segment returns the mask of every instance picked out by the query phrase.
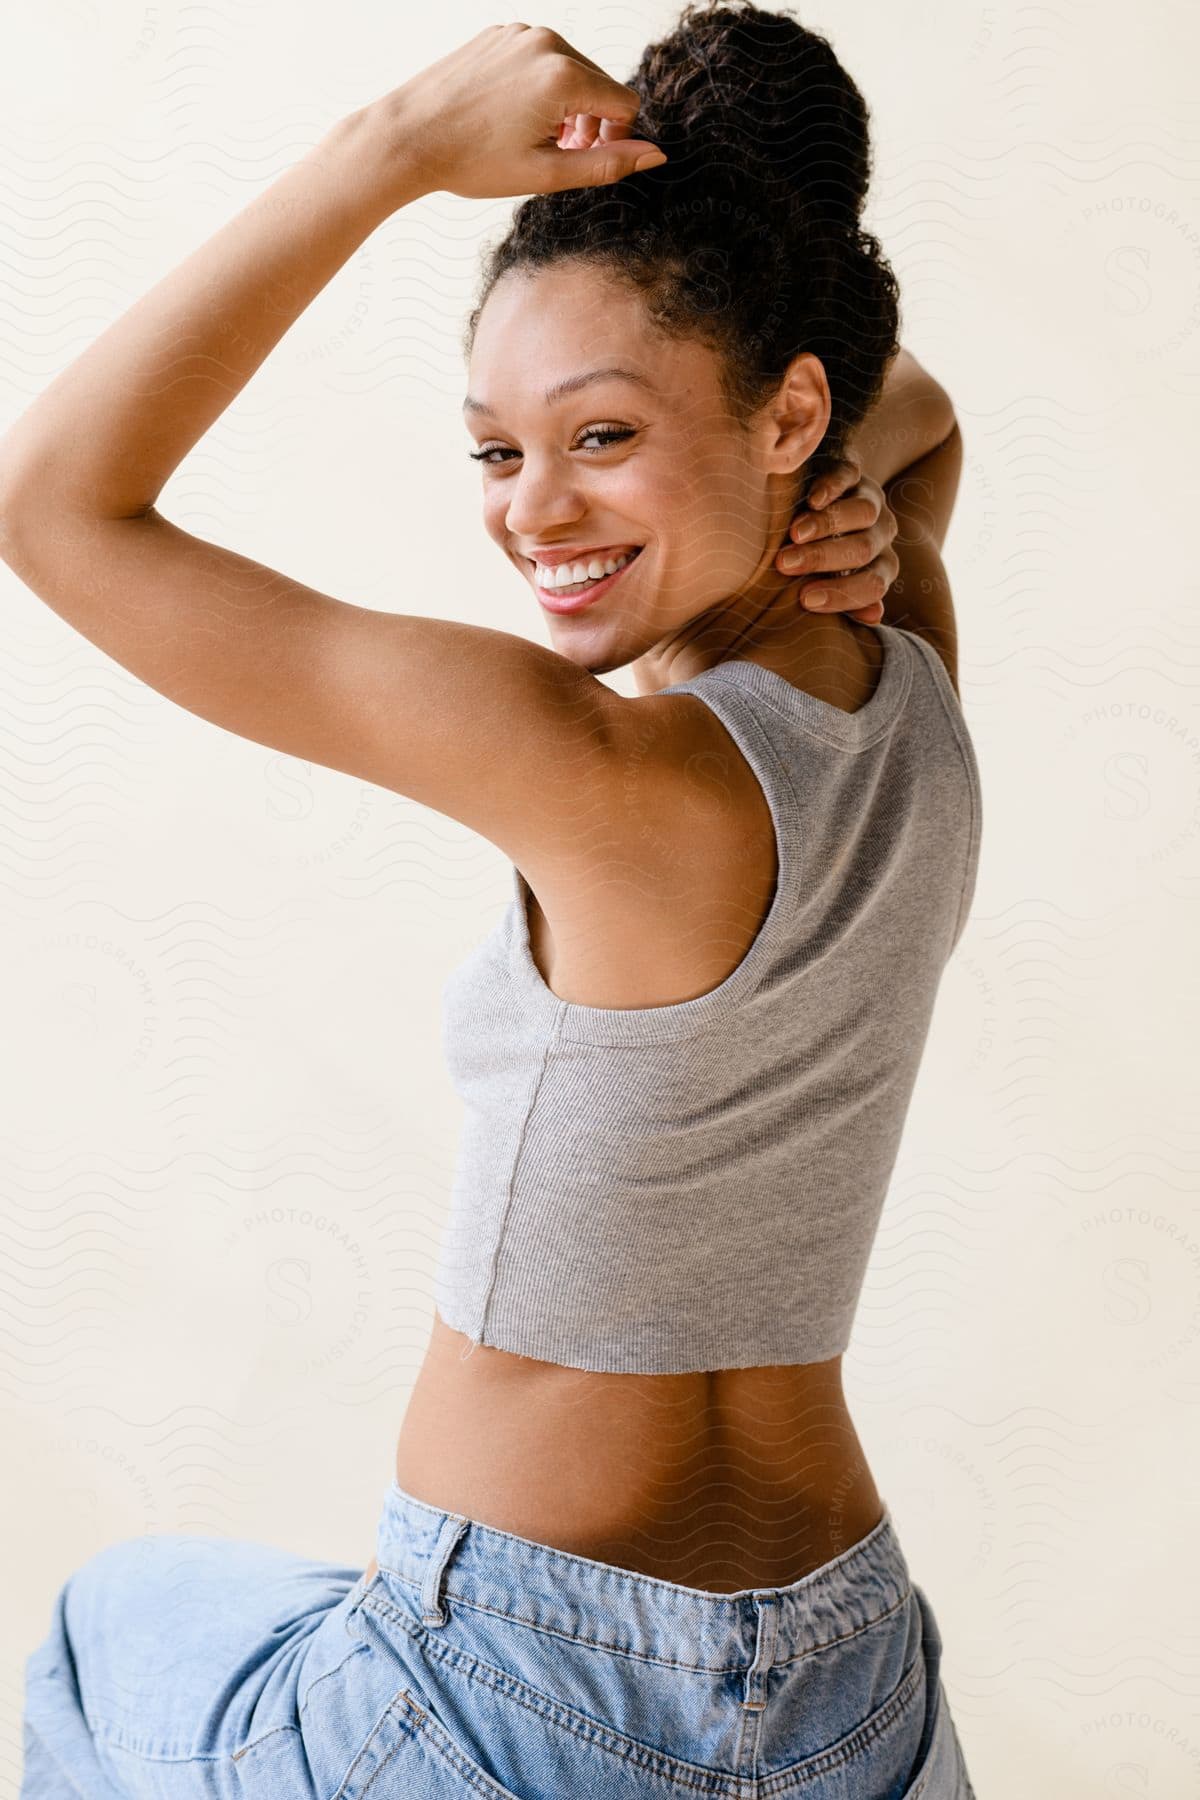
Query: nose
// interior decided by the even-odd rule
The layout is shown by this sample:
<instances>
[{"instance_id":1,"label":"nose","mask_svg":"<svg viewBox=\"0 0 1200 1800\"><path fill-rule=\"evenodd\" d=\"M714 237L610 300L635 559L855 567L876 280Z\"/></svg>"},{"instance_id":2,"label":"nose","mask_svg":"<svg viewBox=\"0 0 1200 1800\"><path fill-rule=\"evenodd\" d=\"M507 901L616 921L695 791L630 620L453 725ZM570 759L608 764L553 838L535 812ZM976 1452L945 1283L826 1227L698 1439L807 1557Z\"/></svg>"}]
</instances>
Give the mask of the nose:
<instances>
[{"instance_id":1,"label":"nose","mask_svg":"<svg viewBox=\"0 0 1200 1800\"><path fill-rule=\"evenodd\" d=\"M539 541L575 524L587 509L573 480L566 479L571 471L560 464L538 466L532 459L526 458L507 486L505 528L511 540Z\"/></svg>"}]
</instances>

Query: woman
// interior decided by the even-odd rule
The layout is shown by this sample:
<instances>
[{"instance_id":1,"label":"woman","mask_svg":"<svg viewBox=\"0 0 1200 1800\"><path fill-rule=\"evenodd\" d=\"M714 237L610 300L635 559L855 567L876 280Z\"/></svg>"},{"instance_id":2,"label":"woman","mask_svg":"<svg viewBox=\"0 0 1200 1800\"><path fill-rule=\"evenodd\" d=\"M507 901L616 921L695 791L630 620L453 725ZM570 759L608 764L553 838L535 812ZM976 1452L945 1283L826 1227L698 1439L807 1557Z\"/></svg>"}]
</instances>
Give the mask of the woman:
<instances>
[{"instance_id":1,"label":"woman","mask_svg":"<svg viewBox=\"0 0 1200 1800\"><path fill-rule=\"evenodd\" d=\"M954 687L953 617L939 557L961 454L947 397L898 348L895 278L858 222L869 168L866 107L824 40L784 16L737 4L687 12L623 87L544 29L498 25L349 120L116 324L29 412L5 443L5 556L54 610L160 692L231 731L401 791L473 826L513 859L514 904L446 985L445 1046L466 1120L428 1351L406 1413L372 1562L362 1574L253 1544L172 1534L110 1546L67 1581L27 1677L25 1794L354 1797L637 1795L969 1796L972 1792L938 1673L938 1624L908 1568L844 1404L839 1368L941 971L967 916L979 844L978 774ZM437 188L472 197L527 193L470 321L467 420L483 472L485 525L546 611L553 649L456 623L349 608L169 526L152 504L169 473L339 265L395 207ZM784 541L807 496L825 613ZM899 570L905 626L877 626L880 592ZM638 693L620 697L596 676L629 666Z\"/></svg>"}]
</instances>

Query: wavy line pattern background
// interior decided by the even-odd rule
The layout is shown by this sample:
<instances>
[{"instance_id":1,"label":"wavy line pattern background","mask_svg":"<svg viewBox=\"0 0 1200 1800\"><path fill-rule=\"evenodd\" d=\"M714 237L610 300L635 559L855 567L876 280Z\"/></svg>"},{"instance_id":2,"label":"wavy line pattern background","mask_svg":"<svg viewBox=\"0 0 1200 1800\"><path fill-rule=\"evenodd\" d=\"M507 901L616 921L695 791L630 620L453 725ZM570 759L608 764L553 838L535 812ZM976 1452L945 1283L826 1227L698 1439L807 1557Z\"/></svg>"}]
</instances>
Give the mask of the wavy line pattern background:
<instances>
[{"instance_id":1,"label":"wavy line pattern background","mask_svg":"<svg viewBox=\"0 0 1200 1800\"><path fill-rule=\"evenodd\" d=\"M954 395L967 448L962 491L945 552L958 606L962 689L983 772L987 824L974 914L946 977L846 1366L847 1395L916 1576L935 1598L946 1639L944 1677L979 1794L1200 1796L1200 1459L1200 1128L1194 1024L1200 1013L1200 590L1188 541L1200 359L1200 27L1182 4L930 5L914 10L864 1L800 15L830 37L873 107L877 170L869 216L902 278L907 342ZM145 1529L228 1533L366 1564L403 1404L423 1348L458 1119L438 1048L439 983L508 903L508 865L486 841L400 797L228 736L162 699L73 633L0 565L7 644L2 666L0 1157L0 1408L13 1479L0 1500L8 1599L0 1657L0 1793L17 1792L22 1664L58 1583L97 1547ZM364 1L157 6L60 0L0 24L0 428L138 296L351 109L507 13L457 0L426 16ZM539 637L526 589L485 538L458 410L464 383L457 342L483 240L503 231L511 205L432 195L392 219L347 263L165 490L175 522L360 604L461 618ZM620 76L676 9L598 0L534 14Z\"/></svg>"}]
</instances>

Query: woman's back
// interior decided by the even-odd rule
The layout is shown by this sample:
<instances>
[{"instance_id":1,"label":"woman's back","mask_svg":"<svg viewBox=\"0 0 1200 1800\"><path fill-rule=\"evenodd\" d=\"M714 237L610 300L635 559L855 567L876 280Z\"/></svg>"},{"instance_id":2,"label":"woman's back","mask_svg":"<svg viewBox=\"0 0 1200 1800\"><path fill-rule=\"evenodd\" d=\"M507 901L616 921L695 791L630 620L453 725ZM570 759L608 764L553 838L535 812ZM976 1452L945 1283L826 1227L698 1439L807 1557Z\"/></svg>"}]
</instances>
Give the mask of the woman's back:
<instances>
[{"instance_id":1,"label":"woman's back","mask_svg":"<svg viewBox=\"0 0 1200 1800\"><path fill-rule=\"evenodd\" d=\"M670 1372L642 1372L653 1358L635 1351L626 1362L583 1341L554 1344L554 1356L503 1349L505 1319L533 1321L535 1283L546 1268L547 1292L563 1291L549 1255L533 1270L524 1238L508 1239L522 1299L494 1318L497 1331L464 1330L467 1283L442 1280L454 1324L438 1316L397 1446L396 1481L413 1496L542 1543L715 1593L791 1582L858 1542L880 1519L883 1508L841 1393L841 1351L804 1360L790 1353L745 1366L700 1368L677 1343ZM612 895L622 884L595 882L544 894L546 912L518 876L527 955L549 1001L584 1007L669 1007L713 991L758 948L776 889L777 841L759 777L705 702L676 693L638 703L669 710L681 768L717 756L724 802L709 819L661 810L672 844L658 865L676 870L672 891L640 906L641 929L623 923ZM767 693L777 677L847 717L880 704L897 715L915 679L944 708L952 689L931 651L892 631L887 668L876 630L836 617L810 623L802 665L769 673ZM635 1316L658 1310L658 1343L694 1302L715 1309L682 1262L659 1248L653 1256L662 1290L636 1299ZM587 1333L587 1296L613 1277L594 1247L605 1240L604 1196L593 1206L594 1241L577 1259L581 1288L567 1297L567 1316ZM817 1266L817 1275L846 1290L830 1329L841 1343L857 1296L856 1276L873 1223L852 1227L846 1269ZM457 1225L495 1274L497 1244L488 1244L471 1196ZM929 875L931 911L940 880L949 916L961 917L962 865ZM736 1282L741 1252L735 1225L726 1242L706 1242L703 1255L727 1262ZM977 813L959 808L959 843L947 853L975 857ZM580 1231L564 1190L563 1253L569 1257ZM804 1280L781 1246L783 1302ZM943 713L945 736L929 748L935 765L956 741L952 720ZM616 1277L630 1287L631 1267L614 1251ZM811 1255L816 1266L837 1235L836 1225ZM796 1314L802 1352L811 1307ZM521 1206L521 1188L510 1180L505 1201ZM865 1139L860 1146L864 1166L880 1148ZM443 1251L453 1267L454 1223ZM629 1236L629 1215L620 1213L615 1229ZM768 1241L756 1250L770 1262L775 1248ZM806 1137L796 1125L797 1164Z\"/></svg>"}]
</instances>

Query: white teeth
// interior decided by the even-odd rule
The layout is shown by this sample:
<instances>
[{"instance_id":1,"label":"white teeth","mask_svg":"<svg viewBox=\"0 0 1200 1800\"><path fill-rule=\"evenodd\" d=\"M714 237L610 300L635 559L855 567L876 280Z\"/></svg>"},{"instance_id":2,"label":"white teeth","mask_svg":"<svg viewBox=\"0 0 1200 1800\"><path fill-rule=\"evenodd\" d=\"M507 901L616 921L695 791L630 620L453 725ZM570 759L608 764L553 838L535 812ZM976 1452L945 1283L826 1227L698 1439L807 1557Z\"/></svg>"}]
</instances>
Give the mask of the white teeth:
<instances>
[{"instance_id":1,"label":"white teeth","mask_svg":"<svg viewBox=\"0 0 1200 1800\"><path fill-rule=\"evenodd\" d=\"M615 572L630 560L633 553L625 553L618 557L603 560L598 557L560 565L556 568L551 569L539 563L535 565L540 586L547 589L571 585L588 580L598 580Z\"/></svg>"}]
</instances>

